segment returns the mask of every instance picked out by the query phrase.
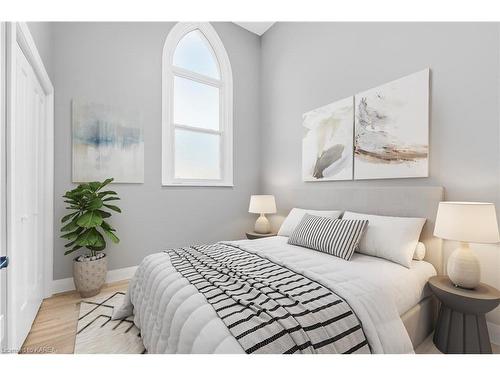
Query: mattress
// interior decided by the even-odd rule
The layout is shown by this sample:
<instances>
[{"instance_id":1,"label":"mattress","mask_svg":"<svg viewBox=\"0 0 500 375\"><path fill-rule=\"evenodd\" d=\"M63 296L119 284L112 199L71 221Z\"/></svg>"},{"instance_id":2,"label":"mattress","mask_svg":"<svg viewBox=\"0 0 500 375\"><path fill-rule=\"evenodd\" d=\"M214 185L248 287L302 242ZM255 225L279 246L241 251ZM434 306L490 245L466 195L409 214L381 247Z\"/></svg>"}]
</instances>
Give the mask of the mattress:
<instances>
[{"instance_id":1,"label":"mattress","mask_svg":"<svg viewBox=\"0 0 500 375\"><path fill-rule=\"evenodd\" d=\"M252 253L257 253L263 257L282 265L324 285L343 298L350 306L362 324L364 332L373 353L408 353L413 351L413 346L398 312L415 303L425 292L425 278L436 272L424 262L417 262L409 269L385 260L357 254L349 262L309 249L288 245L286 237L273 237L268 239L236 241L230 242ZM122 307L114 311L113 318L117 320L134 312L134 321L139 328L148 353L243 353L242 348L218 316L213 307L198 290L177 272L166 253L157 253L145 258L131 281Z\"/></svg>"},{"instance_id":2,"label":"mattress","mask_svg":"<svg viewBox=\"0 0 500 375\"><path fill-rule=\"evenodd\" d=\"M328 254L302 247L287 244L288 237L276 236L255 240L245 240L233 242L244 246L257 252L280 260L289 264L293 264L300 268L304 268L337 285L352 283L356 279L374 285L387 292L391 297L400 316L412 308L425 298L431 294L427 284L428 279L436 274L434 267L429 262L412 260L411 269L381 258L355 253L350 261L346 261Z\"/></svg>"}]
</instances>

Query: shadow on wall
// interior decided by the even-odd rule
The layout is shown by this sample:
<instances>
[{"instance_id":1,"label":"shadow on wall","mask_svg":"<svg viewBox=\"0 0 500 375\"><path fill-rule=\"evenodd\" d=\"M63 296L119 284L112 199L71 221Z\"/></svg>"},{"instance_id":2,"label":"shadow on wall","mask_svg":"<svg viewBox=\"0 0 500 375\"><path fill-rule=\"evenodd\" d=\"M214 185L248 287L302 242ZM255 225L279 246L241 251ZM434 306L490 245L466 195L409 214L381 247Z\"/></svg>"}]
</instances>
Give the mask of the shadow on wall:
<instances>
[{"instance_id":1,"label":"shadow on wall","mask_svg":"<svg viewBox=\"0 0 500 375\"><path fill-rule=\"evenodd\" d=\"M273 232L278 232L278 231L286 217L286 216L276 214L268 217L271 224L272 233Z\"/></svg>"}]
</instances>

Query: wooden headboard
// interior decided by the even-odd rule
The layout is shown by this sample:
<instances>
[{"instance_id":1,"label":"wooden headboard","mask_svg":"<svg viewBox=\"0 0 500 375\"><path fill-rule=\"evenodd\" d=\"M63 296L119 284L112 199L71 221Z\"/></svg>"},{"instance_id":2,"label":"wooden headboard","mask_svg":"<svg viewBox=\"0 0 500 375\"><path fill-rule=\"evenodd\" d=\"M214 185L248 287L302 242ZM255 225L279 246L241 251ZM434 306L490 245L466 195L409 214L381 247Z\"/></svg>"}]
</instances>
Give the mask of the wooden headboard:
<instances>
[{"instance_id":1,"label":"wooden headboard","mask_svg":"<svg viewBox=\"0 0 500 375\"><path fill-rule=\"evenodd\" d=\"M444 187L357 187L351 188L323 186L317 189L302 188L292 189L281 188L275 193L280 216L286 216L292 207L315 209L349 210L362 213L395 216L420 217L427 219L422 232L420 239L426 246L426 255L425 260L433 264L439 274L443 273L442 256L442 241L433 236L433 232L438 205L440 201L444 200Z\"/></svg>"}]
</instances>

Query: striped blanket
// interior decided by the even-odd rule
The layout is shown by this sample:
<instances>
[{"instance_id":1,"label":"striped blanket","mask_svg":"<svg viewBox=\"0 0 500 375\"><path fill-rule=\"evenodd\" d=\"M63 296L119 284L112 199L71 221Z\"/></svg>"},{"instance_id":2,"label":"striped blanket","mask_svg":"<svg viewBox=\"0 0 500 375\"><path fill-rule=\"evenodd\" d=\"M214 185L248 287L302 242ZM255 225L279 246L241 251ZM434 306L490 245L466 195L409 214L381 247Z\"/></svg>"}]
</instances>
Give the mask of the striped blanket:
<instances>
[{"instance_id":1,"label":"striped blanket","mask_svg":"<svg viewBox=\"0 0 500 375\"><path fill-rule=\"evenodd\" d=\"M341 298L323 285L260 256L228 243L218 243L211 245L166 250L175 269L202 293L246 353L371 353L360 322L348 304Z\"/></svg>"}]
</instances>

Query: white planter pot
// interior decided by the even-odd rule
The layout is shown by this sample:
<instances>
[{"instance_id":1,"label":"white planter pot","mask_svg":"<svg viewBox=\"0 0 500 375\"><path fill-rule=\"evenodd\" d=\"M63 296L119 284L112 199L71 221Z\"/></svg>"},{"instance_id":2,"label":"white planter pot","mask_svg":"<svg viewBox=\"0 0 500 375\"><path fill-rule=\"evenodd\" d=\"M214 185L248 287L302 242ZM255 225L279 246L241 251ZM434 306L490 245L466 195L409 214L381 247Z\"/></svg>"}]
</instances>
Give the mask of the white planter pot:
<instances>
[{"instance_id":1,"label":"white planter pot","mask_svg":"<svg viewBox=\"0 0 500 375\"><path fill-rule=\"evenodd\" d=\"M107 259L106 255L99 259L90 261L78 262L77 263L76 258L73 262L73 276L76 289L83 298L94 296L98 294L106 280L107 268Z\"/></svg>"}]
</instances>

